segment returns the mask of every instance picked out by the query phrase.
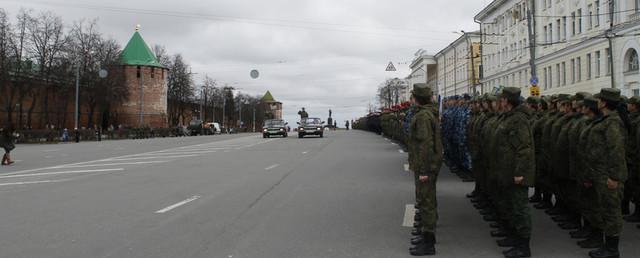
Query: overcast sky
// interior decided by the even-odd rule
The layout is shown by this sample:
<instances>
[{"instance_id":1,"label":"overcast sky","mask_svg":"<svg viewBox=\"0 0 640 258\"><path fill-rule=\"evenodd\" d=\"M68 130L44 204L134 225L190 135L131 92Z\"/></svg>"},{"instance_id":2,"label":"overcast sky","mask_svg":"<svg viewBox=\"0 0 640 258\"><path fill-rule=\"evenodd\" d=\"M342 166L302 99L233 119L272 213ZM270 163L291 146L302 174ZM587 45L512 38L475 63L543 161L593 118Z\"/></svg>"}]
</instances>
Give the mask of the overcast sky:
<instances>
[{"instance_id":1,"label":"overcast sky","mask_svg":"<svg viewBox=\"0 0 640 258\"><path fill-rule=\"evenodd\" d=\"M125 46L137 24L141 24L141 33L149 45L164 45L171 54L181 53L193 68L196 84L200 83L205 74L223 84L228 83L246 94L261 95L269 89L276 99L284 103L285 119L294 123L299 109L306 106L311 116L326 117L331 108L341 128L345 121L365 115L369 103L374 104L377 86L387 78L406 77L409 73L408 65L417 49L423 48L430 54L434 54L457 38L453 31L471 31L479 29L473 18L490 0L401 0L385 1L363 0L237 0L228 1L214 0L207 1L185 0L177 1L155 0L104 1L92 0L28 0L12 1L0 0L0 8L6 9L14 17L22 7L36 12L51 11L61 16L67 26L80 19L98 19L99 30ZM389 60L398 67L398 72L384 72ZM260 70L261 76L256 80L251 79L249 73L253 69Z\"/></svg>"}]
</instances>

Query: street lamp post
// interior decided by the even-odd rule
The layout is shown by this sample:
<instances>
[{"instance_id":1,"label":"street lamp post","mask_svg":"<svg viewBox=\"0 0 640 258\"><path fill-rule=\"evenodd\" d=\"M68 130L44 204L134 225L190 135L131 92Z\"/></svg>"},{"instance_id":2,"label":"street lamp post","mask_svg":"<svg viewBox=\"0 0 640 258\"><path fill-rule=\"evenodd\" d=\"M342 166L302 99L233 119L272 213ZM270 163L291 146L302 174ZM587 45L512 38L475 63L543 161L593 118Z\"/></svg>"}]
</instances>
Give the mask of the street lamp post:
<instances>
[{"instance_id":1,"label":"street lamp post","mask_svg":"<svg viewBox=\"0 0 640 258\"><path fill-rule=\"evenodd\" d=\"M80 62L78 61L76 65L76 83L75 102L75 109L74 124L74 128L77 129L78 129L79 123L79 94L80 74Z\"/></svg>"}]
</instances>

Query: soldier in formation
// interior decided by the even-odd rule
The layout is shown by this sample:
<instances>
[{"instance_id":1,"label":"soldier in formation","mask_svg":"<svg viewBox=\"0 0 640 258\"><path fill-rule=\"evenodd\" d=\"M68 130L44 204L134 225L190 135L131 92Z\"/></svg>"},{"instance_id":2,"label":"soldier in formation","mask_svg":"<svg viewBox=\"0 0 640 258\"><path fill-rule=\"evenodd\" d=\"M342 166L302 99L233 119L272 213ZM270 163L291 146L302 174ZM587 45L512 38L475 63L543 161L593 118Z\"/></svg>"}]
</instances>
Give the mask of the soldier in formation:
<instances>
[{"instance_id":1,"label":"soldier in formation","mask_svg":"<svg viewBox=\"0 0 640 258\"><path fill-rule=\"evenodd\" d=\"M534 207L547 211L562 229L569 230L571 238L582 239L576 243L582 248L595 249L588 254L595 258L619 257L618 245L623 223L623 211L628 213L627 205L639 202L638 166L640 158L638 152L640 116L638 112L640 98L636 97L625 100L617 89L602 89L599 94L592 95L583 91L573 95L560 94L547 97L531 97L525 100L527 106L518 104L515 98L517 88L505 88L499 96L486 95L474 99L474 112L469 124L468 141L474 166L473 171L476 178L476 190L471 199L494 229L491 236L505 238L497 241L498 245L514 247L504 253L506 257L530 257L528 242L531 231L530 215L526 204L528 187L535 187L536 191L529 201L538 203ZM634 213L624 218L630 222L640 222L638 207Z\"/></svg>"},{"instance_id":2,"label":"soldier in formation","mask_svg":"<svg viewBox=\"0 0 640 258\"><path fill-rule=\"evenodd\" d=\"M453 96L444 100L442 119L442 133L445 161L448 167L465 181L473 181L472 172L471 174L472 166L471 158L467 143L467 132L472 110L471 103L471 98L468 94L463 96Z\"/></svg>"},{"instance_id":3,"label":"soldier in formation","mask_svg":"<svg viewBox=\"0 0 640 258\"><path fill-rule=\"evenodd\" d=\"M412 101L413 105L411 117L409 124L408 133L409 165L415 176L416 198L416 205L417 211L415 217L414 229L411 234L415 237L410 241L414 246L410 249L410 253L416 256L435 255L435 234L437 218L436 183L443 160L443 151L441 139L438 107L433 102L433 91L425 84L415 84L412 93Z\"/></svg>"}]
</instances>

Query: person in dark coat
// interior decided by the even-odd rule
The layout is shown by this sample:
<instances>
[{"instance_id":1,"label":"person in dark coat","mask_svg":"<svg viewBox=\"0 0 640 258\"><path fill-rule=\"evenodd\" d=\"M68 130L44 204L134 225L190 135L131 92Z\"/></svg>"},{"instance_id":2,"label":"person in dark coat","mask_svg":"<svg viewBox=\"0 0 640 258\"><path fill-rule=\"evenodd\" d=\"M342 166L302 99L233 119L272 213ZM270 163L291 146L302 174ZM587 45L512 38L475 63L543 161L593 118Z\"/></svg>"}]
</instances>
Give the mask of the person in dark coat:
<instances>
[{"instance_id":1,"label":"person in dark coat","mask_svg":"<svg viewBox=\"0 0 640 258\"><path fill-rule=\"evenodd\" d=\"M10 126L6 128L0 128L0 146L5 150L5 154L3 156L1 165L10 165L14 163L15 162L11 160L10 153L15 147L14 140L15 138L13 133L14 129Z\"/></svg>"}]
</instances>

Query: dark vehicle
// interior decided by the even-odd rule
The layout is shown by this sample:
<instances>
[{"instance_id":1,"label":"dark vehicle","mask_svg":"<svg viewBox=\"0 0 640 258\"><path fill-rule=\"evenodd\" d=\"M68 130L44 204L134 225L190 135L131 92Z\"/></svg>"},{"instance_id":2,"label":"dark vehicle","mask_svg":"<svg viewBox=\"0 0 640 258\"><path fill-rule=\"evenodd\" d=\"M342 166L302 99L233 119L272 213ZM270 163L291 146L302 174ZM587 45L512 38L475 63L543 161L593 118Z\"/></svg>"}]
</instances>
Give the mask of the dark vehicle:
<instances>
[{"instance_id":1,"label":"dark vehicle","mask_svg":"<svg viewBox=\"0 0 640 258\"><path fill-rule=\"evenodd\" d=\"M189 135L194 136L200 135L204 134L204 122L201 120L191 120L187 128Z\"/></svg>"},{"instance_id":2,"label":"dark vehicle","mask_svg":"<svg viewBox=\"0 0 640 258\"><path fill-rule=\"evenodd\" d=\"M322 138L324 132L324 128L323 124L326 123L319 118L304 118L297 124L299 124L298 129L298 137L301 138L308 135L314 135L318 136Z\"/></svg>"},{"instance_id":3,"label":"dark vehicle","mask_svg":"<svg viewBox=\"0 0 640 258\"><path fill-rule=\"evenodd\" d=\"M274 135L278 135L284 137L288 137L287 125L288 124L283 121L285 120L276 119L272 119L274 120L269 120L265 121L265 124L263 128L263 138L269 138Z\"/></svg>"}]
</instances>

